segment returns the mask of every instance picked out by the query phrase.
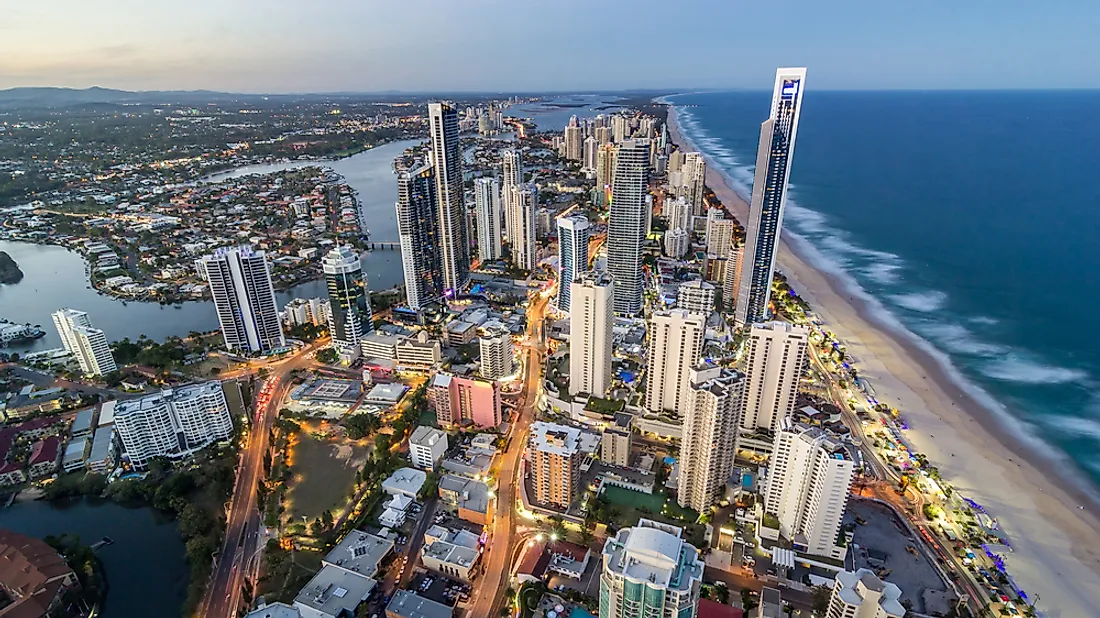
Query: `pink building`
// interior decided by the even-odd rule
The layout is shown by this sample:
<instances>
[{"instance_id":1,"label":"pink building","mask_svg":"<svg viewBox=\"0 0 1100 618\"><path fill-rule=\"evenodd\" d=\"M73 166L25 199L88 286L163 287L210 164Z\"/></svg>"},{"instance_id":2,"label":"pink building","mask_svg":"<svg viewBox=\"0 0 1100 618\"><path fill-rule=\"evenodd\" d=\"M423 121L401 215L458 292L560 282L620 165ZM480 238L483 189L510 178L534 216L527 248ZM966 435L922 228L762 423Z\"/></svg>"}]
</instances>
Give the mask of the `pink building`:
<instances>
[{"instance_id":1,"label":"pink building","mask_svg":"<svg viewBox=\"0 0 1100 618\"><path fill-rule=\"evenodd\" d=\"M502 422L500 389L497 382L474 377L465 377L439 371L433 378L427 393L427 397L437 416L438 425L445 426L471 424L478 427L497 427Z\"/></svg>"}]
</instances>

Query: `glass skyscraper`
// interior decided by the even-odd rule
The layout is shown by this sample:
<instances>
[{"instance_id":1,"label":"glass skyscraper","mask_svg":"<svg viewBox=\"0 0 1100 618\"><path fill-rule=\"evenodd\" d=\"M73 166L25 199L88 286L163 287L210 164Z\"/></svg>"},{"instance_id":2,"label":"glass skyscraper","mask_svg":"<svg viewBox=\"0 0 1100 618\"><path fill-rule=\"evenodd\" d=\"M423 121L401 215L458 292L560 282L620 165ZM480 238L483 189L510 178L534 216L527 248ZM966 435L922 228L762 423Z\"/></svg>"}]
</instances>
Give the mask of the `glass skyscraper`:
<instances>
[{"instance_id":1,"label":"glass skyscraper","mask_svg":"<svg viewBox=\"0 0 1100 618\"><path fill-rule=\"evenodd\" d=\"M588 269L589 222L586 217L580 215L558 218L559 262L559 275L558 310L568 312L570 308L570 299L571 283L577 280L580 274Z\"/></svg>"},{"instance_id":2,"label":"glass skyscraper","mask_svg":"<svg viewBox=\"0 0 1100 618\"><path fill-rule=\"evenodd\" d=\"M436 201L434 168L429 164L424 164L398 174L398 199L396 206L398 233L401 248L407 303L412 310L420 311L428 304L439 299L443 292L438 217L438 206Z\"/></svg>"},{"instance_id":3,"label":"glass skyscraper","mask_svg":"<svg viewBox=\"0 0 1100 618\"><path fill-rule=\"evenodd\" d=\"M607 243L608 269L614 279L614 293L613 306L616 314L633 316L641 311L644 279L642 271L642 245L646 233L649 156L648 139L626 140L619 148L616 159L610 206Z\"/></svg>"},{"instance_id":4,"label":"glass skyscraper","mask_svg":"<svg viewBox=\"0 0 1100 618\"><path fill-rule=\"evenodd\" d=\"M329 318L330 331L334 346L342 352L350 354L354 358L357 354L362 336L373 330L372 316L366 284L359 255L352 247L344 245L335 247L323 258L322 265L326 281L331 308Z\"/></svg>"},{"instance_id":5,"label":"glass skyscraper","mask_svg":"<svg viewBox=\"0 0 1100 618\"><path fill-rule=\"evenodd\" d=\"M770 115L762 125L742 263L736 302L735 319L739 326L765 321L767 317L772 279L780 235L790 170L806 74L806 68L779 68L776 73Z\"/></svg>"},{"instance_id":6,"label":"glass skyscraper","mask_svg":"<svg viewBox=\"0 0 1100 618\"><path fill-rule=\"evenodd\" d=\"M458 113L455 107L446 103L431 103L428 108L431 141L432 163L435 169L435 181L439 228L444 295L457 293L468 283L470 271L470 249L469 234L463 190L462 159L458 122Z\"/></svg>"}]
</instances>

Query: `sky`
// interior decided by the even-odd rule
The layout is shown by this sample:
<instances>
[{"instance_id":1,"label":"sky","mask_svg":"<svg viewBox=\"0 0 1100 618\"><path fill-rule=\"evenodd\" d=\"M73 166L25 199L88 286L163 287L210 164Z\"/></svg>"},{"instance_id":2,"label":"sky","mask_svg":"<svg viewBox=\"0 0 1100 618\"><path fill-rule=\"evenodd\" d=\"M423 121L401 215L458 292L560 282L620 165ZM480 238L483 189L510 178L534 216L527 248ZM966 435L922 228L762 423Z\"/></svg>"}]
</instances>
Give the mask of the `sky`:
<instances>
[{"instance_id":1,"label":"sky","mask_svg":"<svg viewBox=\"0 0 1100 618\"><path fill-rule=\"evenodd\" d=\"M0 88L24 86L107 87L134 90L206 89L233 92L538 91L571 90L770 88L776 66L808 66L808 79L817 89L883 89L1100 88L1100 3L1095 0L837 0L315 0L0 0Z\"/></svg>"}]
</instances>

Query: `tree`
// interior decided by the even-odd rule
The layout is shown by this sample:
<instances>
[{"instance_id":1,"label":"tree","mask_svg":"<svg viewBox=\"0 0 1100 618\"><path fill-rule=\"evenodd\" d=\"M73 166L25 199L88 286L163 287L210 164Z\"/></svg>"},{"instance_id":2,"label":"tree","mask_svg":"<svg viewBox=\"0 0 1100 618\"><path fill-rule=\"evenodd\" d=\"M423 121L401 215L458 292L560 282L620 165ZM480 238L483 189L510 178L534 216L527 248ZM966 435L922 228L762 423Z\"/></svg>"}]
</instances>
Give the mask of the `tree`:
<instances>
[{"instance_id":1,"label":"tree","mask_svg":"<svg viewBox=\"0 0 1100 618\"><path fill-rule=\"evenodd\" d=\"M347 418L345 422L349 438L355 440L361 439L373 433L379 429L381 425L380 421L374 414L355 414Z\"/></svg>"},{"instance_id":2,"label":"tree","mask_svg":"<svg viewBox=\"0 0 1100 618\"><path fill-rule=\"evenodd\" d=\"M828 587L822 586L814 586L811 592L812 596L812 608L814 612L822 615L827 611L831 596L831 591Z\"/></svg>"},{"instance_id":3,"label":"tree","mask_svg":"<svg viewBox=\"0 0 1100 618\"><path fill-rule=\"evenodd\" d=\"M335 363L338 357L338 353L335 349L330 347L331 348L325 348L317 352L316 359L320 362L327 364L331 364Z\"/></svg>"}]
</instances>

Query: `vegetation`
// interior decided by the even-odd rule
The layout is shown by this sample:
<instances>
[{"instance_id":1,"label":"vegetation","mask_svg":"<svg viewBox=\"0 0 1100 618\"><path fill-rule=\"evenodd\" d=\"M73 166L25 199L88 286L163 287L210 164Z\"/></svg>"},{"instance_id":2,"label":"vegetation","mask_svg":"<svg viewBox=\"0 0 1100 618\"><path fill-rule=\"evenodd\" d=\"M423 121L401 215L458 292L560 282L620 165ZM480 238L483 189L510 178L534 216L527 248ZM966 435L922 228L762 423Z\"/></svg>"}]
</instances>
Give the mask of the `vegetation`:
<instances>
[{"instance_id":1,"label":"vegetation","mask_svg":"<svg viewBox=\"0 0 1100 618\"><path fill-rule=\"evenodd\" d=\"M76 575L81 587L79 591L69 590L63 598L60 609L50 614L51 618L63 618L83 616L88 609L100 603L106 591L102 568L92 548L81 544L79 536L71 536L64 534L59 537L50 535L45 537L44 541L59 553Z\"/></svg>"},{"instance_id":2,"label":"vegetation","mask_svg":"<svg viewBox=\"0 0 1100 618\"><path fill-rule=\"evenodd\" d=\"M360 413L349 416L344 422L347 430L347 437L353 440L359 440L368 436L376 432L382 424L376 415L367 413Z\"/></svg>"},{"instance_id":3,"label":"vegetation","mask_svg":"<svg viewBox=\"0 0 1100 618\"><path fill-rule=\"evenodd\" d=\"M316 354L316 359L320 362L327 364L332 364L336 362L338 358L338 354L335 348L330 347L319 350Z\"/></svg>"},{"instance_id":4,"label":"vegetation","mask_svg":"<svg viewBox=\"0 0 1100 618\"><path fill-rule=\"evenodd\" d=\"M0 284L12 284L20 282L24 275L14 260L6 252L0 251Z\"/></svg>"}]
</instances>

